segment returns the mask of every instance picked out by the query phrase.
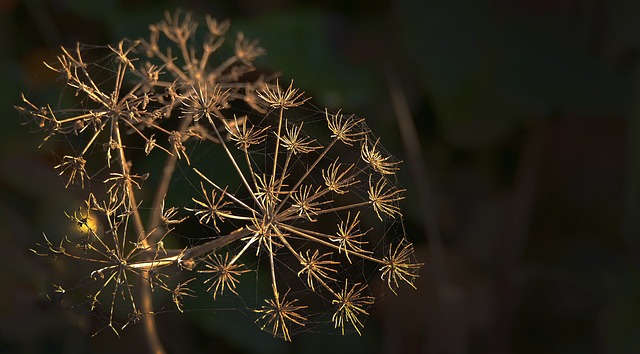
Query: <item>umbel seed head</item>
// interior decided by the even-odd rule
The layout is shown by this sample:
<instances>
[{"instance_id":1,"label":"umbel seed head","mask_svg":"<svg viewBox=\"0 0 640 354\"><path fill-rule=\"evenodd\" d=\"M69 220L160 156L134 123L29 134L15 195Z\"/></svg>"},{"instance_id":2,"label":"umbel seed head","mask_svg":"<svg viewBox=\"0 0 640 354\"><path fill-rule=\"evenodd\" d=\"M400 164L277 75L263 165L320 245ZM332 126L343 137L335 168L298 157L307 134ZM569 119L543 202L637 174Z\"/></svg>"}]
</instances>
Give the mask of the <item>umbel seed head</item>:
<instances>
[{"instance_id":1,"label":"umbel seed head","mask_svg":"<svg viewBox=\"0 0 640 354\"><path fill-rule=\"evenodd\" d=\"M52 145L60 159L53 167L66 187L86 196L79 211L65 214L82 236L47 235L33 252L63 262L83 263L92 268L78 279L78 287L52 289L57 298L77 291L90 298L88 310L101 314L106 327L117 334L128 326L142 321L153 327L153 316L167 309L182 313L204 307L241 309L253 303L249 312L260 328L289 342L312 321L326 320L338 333L362 333L369 307L381 298L382 289L372 289L379 283L392 293L405 283L413 288L420 268L403 225L401 202L405 191L396 182L401 163L388 153L361 117L317 109L292 82L282 87L278 80L255 71L254 60L265 53L258 41L246 38L241 32L229 35L230 23L206 16L206 26L200 26L192 14L178 11L166 14L164 20L151 25L148 37L121 41L109 47L76 45L73 49L62 48L56 62L46 66L64 78L61 96L71 92L73 103L68 106L37 105L22 95L22 105L16 107L28 126L43 133L43 144L53 138L66 144ZM224 51L228 36L232 36L232 49Z\"/></svg>"}]
</instances>

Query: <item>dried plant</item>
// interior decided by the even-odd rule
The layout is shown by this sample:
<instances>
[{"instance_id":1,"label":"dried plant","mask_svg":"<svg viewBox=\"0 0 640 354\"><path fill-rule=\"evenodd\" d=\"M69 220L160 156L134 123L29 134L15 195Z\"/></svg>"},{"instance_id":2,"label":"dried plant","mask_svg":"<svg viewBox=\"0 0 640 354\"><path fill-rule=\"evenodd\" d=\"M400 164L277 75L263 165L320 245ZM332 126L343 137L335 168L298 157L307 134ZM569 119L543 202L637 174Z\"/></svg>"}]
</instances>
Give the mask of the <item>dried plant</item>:
<instances>
[{"instance_id":1,"label":"dried plant","mask_svg":"<svg viewBox=\"0 0 640 354\"><path fill-rule=\"evenodd\" d=\"M179 312L188 309L189 298L208 293L214 303L224 296L242 296L237 287L250 271L261 281L269 283L269 293L254 306L255 317L261 328L287 340L310 321L328 321L343 334L350 329L360 334L368 308L381 295L370 290L371 276L367 269L377 272L393 293L403 282L413 287L420 267L402 226L400 203L404 192L394 179L400 163L388 154L360 117L316 109L291 81L288 87L256 73L253 63L265 50L239 32L227 59L215 64L211 59L223 57L229 23L207 18L201 44L195 41L199 25L190 14L177 11L151 27L149 38L122 41L115 46L97 47L77 45L73 50L63 49L57 63L46 65L62 76L78 101L70 107L39 106L23 96L23 105L16 107L30 126L45 133L45 141L61 140L67 142L60 162L55 167L68 188L76 187L88 193L81 210L68 216L82 232L81 238L63 237L55 243L46 235L35 253L89 263L93 267L88 275L90 309L107 313L107 327L117 333L133 322L145 321L150 345L162 350L156 339L153 301L157 292L167 292ZM164 206L177 182L198 186L183 205ZM187 223L198 224L203 236L190 235L190 244L182 247L177 233ZM165 159L161 169L145 162ZM128 312L127 321L118 320L118 313ZM56 286L56 293L68 293L62 286ZM225 182L231 174L238 183Z\"/></svg>"}]
</instances>

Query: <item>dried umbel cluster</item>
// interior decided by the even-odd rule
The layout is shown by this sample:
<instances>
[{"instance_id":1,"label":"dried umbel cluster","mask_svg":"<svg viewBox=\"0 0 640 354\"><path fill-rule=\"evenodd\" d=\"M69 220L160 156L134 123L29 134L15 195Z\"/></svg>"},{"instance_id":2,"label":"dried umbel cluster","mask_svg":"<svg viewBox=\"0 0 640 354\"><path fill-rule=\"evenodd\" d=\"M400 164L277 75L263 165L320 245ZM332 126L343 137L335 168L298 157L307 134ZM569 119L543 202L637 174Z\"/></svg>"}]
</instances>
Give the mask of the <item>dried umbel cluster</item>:
<instances>
[{"instance_id":1,"label":"dried umbel cluster","mask_svg":"<svg viewBox=\"0 0 640 354\"><path fill-rule=\"evenodd\" d=\"M214 303L225 297L241 296L237 286L245 279L269 284L266 295L255 304L256 322L264 329L287 340L310 321L329 321L342 333L353 330L360 333L367 310L379 294L370 290L371 269L393 293L404 282L412 287L421 265L415 261L413 246L405 237L399 203L405 191L396 187L395 174L399 166L371 133L362 118L315 108L293 85L282 85L254 72L253 60L265 52L257 43L238 33L232 46L225 43L229 23L206 18L206 30L201 33L191 15L178 12L151 26L149 39L125 40L114 46L64 48L56 63L47 66L62 76L77 98L69 108L40 107L23 97L24 104L18 108L29 125L47 133L44 140L63 141L57 148L69 148L55 167L67 187L88 193L83 207L66 215L79 227L82 236L46 237L35 253L92 264L92 269L78 288L89 300L89 307L104 314L110 328L117 332L131 323L150 319L155 312L147 300L169 296L180 312L187 308L191 297L206 296ZM191 183L193 194L184 205L165 205L177 183ZM191 222L202 235L186 234L181 228ZM164 159L163 168L153 169L144 161ZM56 293L65 294L74 289L56 285ZM176 248L186 236L192 242ZM237 183L222 182L232 175Z\"/></svg>"}]
</instances>

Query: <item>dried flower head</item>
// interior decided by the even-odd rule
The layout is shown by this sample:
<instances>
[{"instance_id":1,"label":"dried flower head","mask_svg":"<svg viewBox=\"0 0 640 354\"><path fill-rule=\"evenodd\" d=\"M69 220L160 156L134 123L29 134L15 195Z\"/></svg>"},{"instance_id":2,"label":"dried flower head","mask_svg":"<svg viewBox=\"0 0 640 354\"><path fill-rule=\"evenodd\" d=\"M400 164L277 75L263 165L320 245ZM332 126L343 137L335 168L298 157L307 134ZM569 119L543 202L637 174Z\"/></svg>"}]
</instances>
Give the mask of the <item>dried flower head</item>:
<instances>
[{"instance_id":1,"label":"dried flower head","mask_svg":"<svg viewBox=\"0 0 640 354\"><path fill-rule=\"evenodd\" d=\"M383 259L384 264L381 268L382 276L383 281L385 277L389 287L396 294L396 290L400 285L400 281L404 282L415 288L414 282L418 275L418 271L422 264L416 263L412 259L414 251L412 244L404 241L393 247L390 248L387 256Z\"/></svg>"},{"instance_id":2,"label":"dried flower head","mask_svg":"<svg viewBox=\"0 0 640 354\"><path fill-rule=\"evenodd\" d=\"M224 259L221 254L217 254L210 255L203 261L204 265L204 269L197 270L200 273L211 274L211 277L208 278L203 282L204 284L211 283L207 289L208 292L212 292L214 300L217 298L218 294L223 295L225 288L237 295L236 290L236 286L240 281L236 278L244 273L249 272L249 270L245 268L243 264L230 262L228 253L224 253Z\"/></svg>"},{"instance_id":3,"label":"dried flower head","mask_svg":"<svg viewBox=\"0 0 640 354\"><path fill-rule=\"evenodd\" d=\"M87 263L93 267L82 287L88 295L90 310L106 314L107 326L117 333L128 325L143 321L147 329L154 327L153 316L165 308L189 309L188 298L199 296L197 289L206 289L211 307L240 297L244 304L263 304L251 312L263 329L290 342L295 331L305 329L308 319L325 319L343 334L351 328L361 334L368 307L376 301L367 284L375 271L393 294L403 282L413 287L420 268L404 230L400 205L403 192L394 177L401 164L387 153L361 117L317 109L291 81L287 88L265 75L246 75L255 69L254 60L265 52L256 42L237 32L226 58L223 45L230 29L229 22L206 17L206 26L199 28L194 15L177 10L149 27L149 37L102 47L78 46L62 50L55 64L46 65L61 76L77 102L71 107L38 106L23 96L19 112L26 118L24 123L45 134L44 142L55 136L68 142L70 150L59 153L63 160L54 167L64 179L64 184L91 188L79 212L66 214L81 232L79 237L45 238L36 254ZM254 277L257 290L244 295L240 283ZM53 291L56 297L67 296L74 289L58 286ZM163 292L170 306L153 307ZM244 296L257 296L257 301L244 301ZM222 297L226 290L238 296ZM252 271L256 277L241 276Z\"/></svg>"},{"instance_id":4,"label":"dried flower head","mask_svg":"<svg viewBox=\"0 0 640 354\"><path fill-rule=\"evenodd\" d=\"M223 200L227 190L222 191L219 197L216 196L216 190L211 190L211 194L210 198L204 186L201 181L201 187L205 201L200 201L194 198L191 199L202 208L186 208L184 209L193 212L201 224L209 224L212 222L215 229L219 231L216 220L224 221L225 216L231 215L230 213L224 210L224 207L231 203Z\"/></svg>"},{"instance_id":5,"label":"dried flower head","mask_svg":"<svg viewBox=\"0 0 640 354\"><path fill-rule=\"evenodd\" d=\"M359 141L367 135L367 129L364 123L365 118L357 118L353 116L346 117L339 112L335 114L329 114L328 110L325 111L328 127L333 134L332 137L335 137L345 144L350 145Z\"/></svg>"},{"instance_id":6,"label":"dried flower head","mask_svg":"<svg viewBox=\"0 0 640 354\"><path fill-rule=\"evenodd\" d=\"M396 189L392 187L388 187L387 179L381 178L373 185L371 178L369 181L369 191L368 193L370 202L371 202L376 213L381 220L383 219L382 214L392 218L401 215L400 208L396 203L404 198L401 194L405 191L402 189Z\"/></svg>"},{"instance_id":7,"label":"dried flower head","mask_svg":"<svg viewBox=\"0 0 640 354\"><path fill-rule=\"evenodd\" d=\"M263 330L267 329L276 336L280 336L286 341L291 341L290 326L293 325L304 326L304 323L307 319L302 315L299 312L308 306L304 306L296 305L297 299L288 301L286 299L288 292L281 298L276 295L274 299L269 299L265 300L266 304L260 309L256 310L256 312L262 315L257 319L257 322L263 322L262 327Z\"/></svg>"},{"instance_id":8,"label":"dried flower head","mask_svg":"<svg viewBox=\"0 0 640 354\"><path fill-rule=\"evenodd\" d=\"M255 131L252 125L247 125L247 117L240 118L240 124L238 118L234 116L233 125L227 123L225 127L229 134L231 140L235 141L238 148L245 150L254 145L261 144L266 138L265 131L266 133L267 128L263 128Z\"/></svg>"},{"instance_id":9,"label":"dried flower head","mask_svg":"<svg viewBox=\"0 0 640 354\"><path fill-rule=\"evenodd\" d=\"M196 174L213 188L225 195L225 214L219 223L230 223L242 237L227 245L229 257L225 256L225 266L229 267L251 252L268 263L273 295L267 306L259 310L260 320L269 323L262 328L290 340L287 322L304 325L303 317L294 317L296 321L287 321L284 308L286 304L311 314L317 310L299 294L303 294L287 280L286 294L296 294L295 302L284 302L280 285L290 271L302 281L300 288L310 290L314 295L340 302L340 309L333 317L334 323L343 333L348 324L359 332L366 312L363 307L376 300L371 296L361 295L365 287L351 271L354 263L373 262L378 264L381 278L395 278L386 285L395 293L399 279L413 284L415 277L404 274L402 270L416 271L422 265L415 261L412 248L402 254L402 265L397 265L400 254L394 256L394 270L389 270L389 246L393 240L386 240L381 236L390 234L386 225L402 223L400 204L404 190L394 186L393 173L399 166L390 156L382 157L379 139L374 138L362 119L320 112L324 119L300 120L298 108L305 108L306 98L290 85L285 93L277 86L259 93L273 110L265 114L246 114L240 123L227 118L223 112L217 117L234 125L225 127L237 150L227 142L211 120L211 129L220 143L220 154L226 156L233 173L239 177L238 184L217 185L216 170L206 173L195 169ZM193 213L203 225L209 223L200 210ZM284 264L286 258L297 260L298 265ZM365 228L362 215L368 215ZM380 220L381 224L372 223L373 218ZM397 237L405 240L404 232ZM255 144L245 143L254 140Z\"/></svg>"},{"instance_id":10,"label":"dried flower head","mask_svg":"<svg viewBox=\"0 0 640 354\"><path fill-rule=\"evenodd\" d=\"M191 282L195 280L195 277L184 282L178 284L173 290L171 294L172 296L172 300L180 312L184 312L183 307L183 303L184 298L189 297L195 297L194 291L187 286Z\"/></svg>"},{"instance_id":11,"label":"dried flower head","mask_svg":"<svg viewBox=\"0 0 640 354\"><path fill-rule=\"evenodd\" d=\"M363 241L362 238L367 232L360 232L358 226L360 222L359 218L360 212L358 212L352 219L349 211L345 220L341 221L338 226L337 237L330 238L331 241L339 243L339 252L344 252L349 262L350 262L349 253L351 251L359 252L365 254L371 252L361 247L368 243L367 241Z\"/></svg>"},{"instance_id":12,"label":"dried flower head","mask_svg":"<svg viewBox=\"0 0 640 354\"><path fill-rule=\"evenodd\" d=\"M85 169L86 161L83 157L64 156L62 162L54 167L55 169L60 171L58 175L68 174L68 178L65 186L68 187L73 183L78 184L84 189L84 184L87 173Z\"/></svg>"},{"instance_id":13,"label":"dried flower head","mask_svg":"<svg viewBox=\"0 0 640 354\"><path fill-rule=\"evenodd\" d=\"M183 102L183 116L190 116L195 122L203 118L210 118L215 115L216 111L226 108L228 106L228 102L230 95L230 89L225 90L218 84L211 89L210 90L207 84L198 84L197 89L193 88L190 93Z\"/></svg>"},{"instance_id":14,"label":"dried flower head","mask_svg":"<svg viewBox=\"0 0 640 354\"><path fill-rule=\"evenodd\" d=\"M338 194L342 194L347 193L348 189L346 189L350 186L358 183L354 175L350 175L349 172L353 169L354 165L349 165L340 172L342 165L338 163L339 158L336 159L326 170L322 170L322 175L326 185L329 190L333 192Z\"/></svg>"},{"instance_id":15,"label":"dried flower head","mask_svg":"<svg viewBox=\"0 0 640 354\"><path fill-rule=\"evenodd\" d=\"M348 323L356 330L358 334L361 334L360 330L362 329L364 325L358 316L364 316L369 315L364 308L374 303L375 299L374 297L361 294L368 286L357 283L350 287L347 280L345 284L342 290L336 295L336 299L331 302L338 307L337 308L332 319L336 328L340 327L342 335L344 335L345 327Z\"/></svg>"},{"instance_id":16,"label":"dried flower head","mask_svg":"<svg viewBox=\"0 0 640 354\"><path fill-rule=\"evenodd\" d=\"M282 90L277 80L274 89L265 84L264 90L258 91L257 95L267 103L270 107L286 109L300 106L310 98L304 98L304 92L298 94L298 89L293 87L293 80L286 90Z\"/></svg>"},{"instance_id":17,"label":"dried flower head","mask_svg":"<svg viewBox=\"0 0 640 354\"><path fill-rule=\"evenodd\" d=\"M366 161L373 169L379 173L387 175L391 175L395 173L399 168L398 166L400 162L394 161L391 158L391 156L384 156L380 150L379 143L379 139L377 139L372 145L367 139L362 145L361 154L364 161Z\"/></svg>"},{"instance_id":18,"label":"dried flower head","mask_svg":"<svg viewBox=\"0 0 640 354\"><path fill-rule=\"evenodd\" d=\"M322 282L319 284L325 284L324 281L334 281L337 280L328 274L332 273L337 273L337 269L331 267L341 264L339 262L331 260L332 253L328 253L320 254L317 248L310 256L310 250L306 249L306 255L299 254L300 262L303 267L298 273L298 276L305 275L307 284L311 289L315 291L315 282Z\"/></svg>"}]
</instances>

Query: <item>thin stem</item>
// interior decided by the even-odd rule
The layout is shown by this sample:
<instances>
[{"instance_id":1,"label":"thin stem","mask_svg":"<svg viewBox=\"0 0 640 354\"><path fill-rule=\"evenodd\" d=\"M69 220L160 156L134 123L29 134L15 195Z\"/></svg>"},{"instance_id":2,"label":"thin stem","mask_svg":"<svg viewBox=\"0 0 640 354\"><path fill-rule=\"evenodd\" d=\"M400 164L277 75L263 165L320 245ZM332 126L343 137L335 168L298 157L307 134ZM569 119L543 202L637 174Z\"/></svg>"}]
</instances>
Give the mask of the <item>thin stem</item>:
<instances>
[{"instance_id":1,"label":"thin stem","mask_svg":"<svg viewBox=\"0 0 640 354\"><path fill-rule=\"evenodd\" d=\"M210 55L213 51L207 49L206 45L205 48L201 57L199 64L199 70L200 72L204 72ZM208 45L212 46L214 41L213 40L209 40Z\"/></svg>"},{"instance_id":2,"label":"thin stem","mask_svg":"<svg viewBox=\"0 0 640 354\"><path fill-rule=\"evenodd\" d=\"M101 112L96 112L88 113L76 116L69 118L59 120L54 118L56 123L63 124L69 122L71 122L77 120L83 120L84 118L88 118L93 116L98 117L100 117L107 114L109 112L103 111L99 111ZM64 112L68 112L71 110L64 110L55 112L57 113ZM80 110L80 112L84 112L86 110Z\"/></svg>"},{"instance_id":3,"label":"thin stem","mask_svg":"<svg viewBox=\"0 0 640 354\"><path fill-rule=\"evenodd\" d=\"M292 154L293 153L289 150L287 154L280 178L278 184L278 188L276 194L277 195L279 195L285 179Z\"/></svg>"},{"instance_id":4,"label":"thin stem","mask_svg":"<svg viewBox=\"0 0 640 354\"><path fill-rule=\"evenodd\" d=\"M235 263L244 253L258 238L255 234L249 241L245 243L244 247L233 257L229 263L229 265L231 265Z\"/></svg>"},{"instance_id":5,"label":"thin stem","mask_svg":"<svg viewBox=\"0 0 640 354\"><path fill-rule=\"evenodd\" d=\"M150 139L146 136L132 123L127 119L122 120L132 129L132 131L139 135L147 143ZM172 133L157 125L152 123L153 124L149 124L149 126L168 135ZM173 156L174 154L161 145L156 145L156 147L167 153L169 156Z\"/></svg>"},{"instance_id":6,"label":"thin stem","mask_svg":"<svg viewBox=\"0 0 640 354\"><path fill-rule=\"evenodd\" d=\"M113 272L102 285L100 288L94 295L95 298L101 294L104 290L116 276L117 272Z\"/></svg>"},{"instance_id":7,"label":"thin stem","mask_svg":"<svg viewBox=\"0 0 640 354\"><path fill-rule=\"evenodd\" d=\"M251 160L249 156L248 149L249 148L244 148L244 153L248 168L249 168L249 172L252 178L252 183L253 181L254 188L258 189L258 185L257 183L255 174L253 169Z\"/></svg>"},{"instance_id":8,"label":"thin stem","mask_svg":"<svg viewBox=\"0 0 640 354\"><path fill-rule=\"evenodd\" d=\"M197 77L194 72L194 67L192 63L191 56L187 47L186 42L188 38L187 36L183 36L181 31L179 34L179 38L178 42L181 52L183 59L185 62L185 67L187 68L190 77Z\"/></svg>"},{"instance_id":9,"label":"thin stem","mask_svg":"<svg viewBox=\"0 0 640 354\"><path fill-rule=\"evenodd\" d=\"M326 209L318 210L313 212L314 217L315 216L345 210L347 210L369 205L373 202L369 201L361 202L342 206ZM295 214L295 216L287 216L282 218L278 217L276 221L281 222L303 218ZM290 213L290 215L292 214L294 213Z\"/></svg>"},{"instance_id":10,"label":"thin stem","mask_svg":"<svg viewBox=\"0 0 640 354\"><path fill-rule=\"evenodd\" d=\"M217 77L218 76L225 70L232 65L237 61L237 56L234 55L228 59L223 63L216 68L213 72L213 75Z\"/></svg>"},{"instance_id":11,"label":"thin stem","mask_svg":"<svg viewBox=\"0 0 640 354\"><path fill-rule=\"evenodd\" d=\"M273 165L273 169L271 177L271 182L270 182L272 186L274 185L277 166L280 142L283 115L284 107L280 107L278 124L278 128L276 138L276 143L274 157Z\"/></svg>"},{"instance_id":12,"label":"thin stem","mask_svg":"<svg viewBox=\"0 0 640 354\"><path fill-rule=\"evenodd\" d=\"M278 233L278 235L280 239L283 243L290 251L290 252L294 254L296 258L301 264L305 262L305 261L295 250L289 243L286 239L286 237L280 233ZM319 283L335 297L338 298L338 296L333 289L332 289L327 285L325 280L324 280L315 272L309 272Z\"/></svg>"},{"instance_id":13,"label":"thin stem","mask_svg":"<svg viewBox=\"0 0 640 354\"><path fill-rule=\"evenodd\" d=\"M274 256L273 247L273 243L271 237L269 237L268 240L268 245L269 257L270 267L272 282L272 287L276 301L278 301L279 295L279 293L277 287L275 272Z\"/></svg>"},{"instance_id":14,"label":"thin stem","mask_svg":"<svg viewBox=\"0 0 640 354\"><path fill-rule=\"evenodd\" d=\"M90 91L84 87L85 84L79 80L76 75L76 80L80 88L97 102L108 108L109 106L106 102L101 99L97 94L101 94L103 98L108 99L108 96L101 92L89 74L86 69L86 64L82 60L80 48L80 44L78 41L76 44L76 50L78 57L77 59L72 56L63 46L62 49L69 59L75 63L81 70L90 84L92 89L95 90L96 93ZM77 67L75 70L77 71Z\"/></svg>"},{"instance_id":15,"label":"thin stem","mask_svg":"<svg viewBox=\"0 0 640 354\"><path fill-rule=\"evenodd\" d=\"M298 181L290 190L282 201L275 210L274 214L277 214L284 205L285 202L289 199L292 194L300 185L304 180L317 165L319 162L326 154L329 150L335 143L337 141L337 137L332 140L332 141L321 153L312 164L306 171L305 173Z\"/></svg>"},{"instance_id":16,"label":"thin stem","mask_svg":"<svg viewBox=\"0 0 640 354\"><path fill-rule=\"evenodd\" d=\"M278 237L289 251L291 252L300 263L304 263L304 260L295 250L286 239L285 235L284 235L278 230L276 233Z\"/></svg>"},{"instance_id":17,"label":"thin stem","mask_svg":"<svg viewBox=\"0 0 640 354\"><path fill-rule=\"evenodd\" d=\"M311 231L309 230L305 230L292 226L284 224L278 224L278 226L288 231L303 237L314 242L316 242L339 251L340 253L341 249L338 245L322 240L316 237L312 236L312 234L328 237L333 237L328 235ZM371 261L380 264L385 265L385 262L379 259L357 252L351 251L351 254L355 255L363 259Z\"/></svg>"},{"instance_id":18,"label":"thin stem","mask_svg":"<svg viewBox=\"0 0 640 354\"><path fill-rule=\"evenodd\" d=\"M239 199L236 198L233 194L227 193L226 193L225 189L222 188L208 178L201 172L197 169L193 168L194 172L197 174L207 182L213 186L215 188L226 196L227 196L235 202L254 214L262 216L261 214L243 202Z\"/></svg>"},{"instance_id":19,"label":"thin stem","mask_svg":"<svg viewBox=\"0 0 640 354\"><path fill-rule=\"evenodd\" d=\"M138 235L138 242L145 236L144 228L140 214L138 209L132 184L130 183L126 183L127 188L127 192L129 203L128 209L131 209L134 223L134 227ZM119 154L119 160L121 164L121 169L124 176L129 175L129 169L127 165L127 161L125 157L124 150L124 146L122 142L120 131L118 127L118 123L119 122L115 121L115 130L117 146L117 150ZM145 240L142 240L144 246L149 246Z\"/></svg>"},{"instance_id":20,"label":"thin stem","mask_svg":"<svg viewBox=\"0 0 640 354\"><path fill-rule=\"evenodd\" d=\"M204 47L203 53L200 60L200 67L199 65L200 72L205 72L206 66L207 66L210 55L216 51L223 43L226 37L222 36L223 37L210 37L206 44L202 47Z\"/></svg>"},{"instance_id":21,"label":"thin stem","mask_svg":"<svg viewBox=\"0 0 640 354\"><path fill-rule=\"evenodd\" d=\"M86 143L84 148L81 152L79 156L83 156L88 150L90 146L92 146L95 140L101 132L105 125L107 124L105 120L101 126L94 134L89 141L89 142Z\"/></svg>"},{"instance_id":22,"label":"thin stem","mask_svg":"<svg viewBox=\"0 0 640 354\"><path fill-rule=\"evenodd\" d=\"M122 63L121 62L118 66L116 77L116 80L113 92L113 96L111 98L111 103L112 107L111 108L115 107L119 97L125 73L126 73L126 65Z\"/></svg>"},{"instance_id":23,"label":"thin stem","mask_svg":"<svg viewBox=\"0 0 640 354\"><path fill-rule=\"evenodd\" d=\"M141 40L145 47L151 50L161 61L165 63L167 68L172 71L175 75L179 76L181 80L189 84L191 81L187 75L174 64L175 58L170 58L170 56L163 54L165 53L160 52L157 45L152 45L145 40Z\"/></svg>"},{"instance_id":24,"label":"thin stem","mask_svg":"<svg viewBox=\"0 0 640 354\"><path fill-rule=\"evenodd\" d=\"M96 259L85 257L80 256L69 253L68 254L65 250L64 252L61 252L58 254L62 254L67 257L78 260L91 262L96 263L106 263L111 264L111 262L106 260L100 259ZM90 249L95 251L99 254L108 258L110 257L106 255L101 252L94 247L90 245Z\"/></svg>"},{"instance_id":25,"label":"thin stem","mask_svg":"<svg viewBox=\"0 0 640 354\"><path fill-rule=\"evenodd\" d=\"M256 204L263 212L261 203L258 200L254 192L244 176L242 172L235 159L228 148L225 142L225 139L223 139L215 125L212 118L208 115L207 117L221 144L226 153L240 177L243 183L254 200ZM217 110L214 111L218 117L222 117L222 114Z\"/></svg>"},{"instance_id":26,"label":"thin stem","mask_svg":"<svg viewBox=\"0 0 640 354\"><path fill-rule=\"evenodd\" d=\"M135 92L141 87L149 82L147 79L146 79L136 83L128 92L127 94L126 94L118 101L117 106L121 106L125 103L128 98L133 96L134 92Z\"/></svg>"}]
</instances>

